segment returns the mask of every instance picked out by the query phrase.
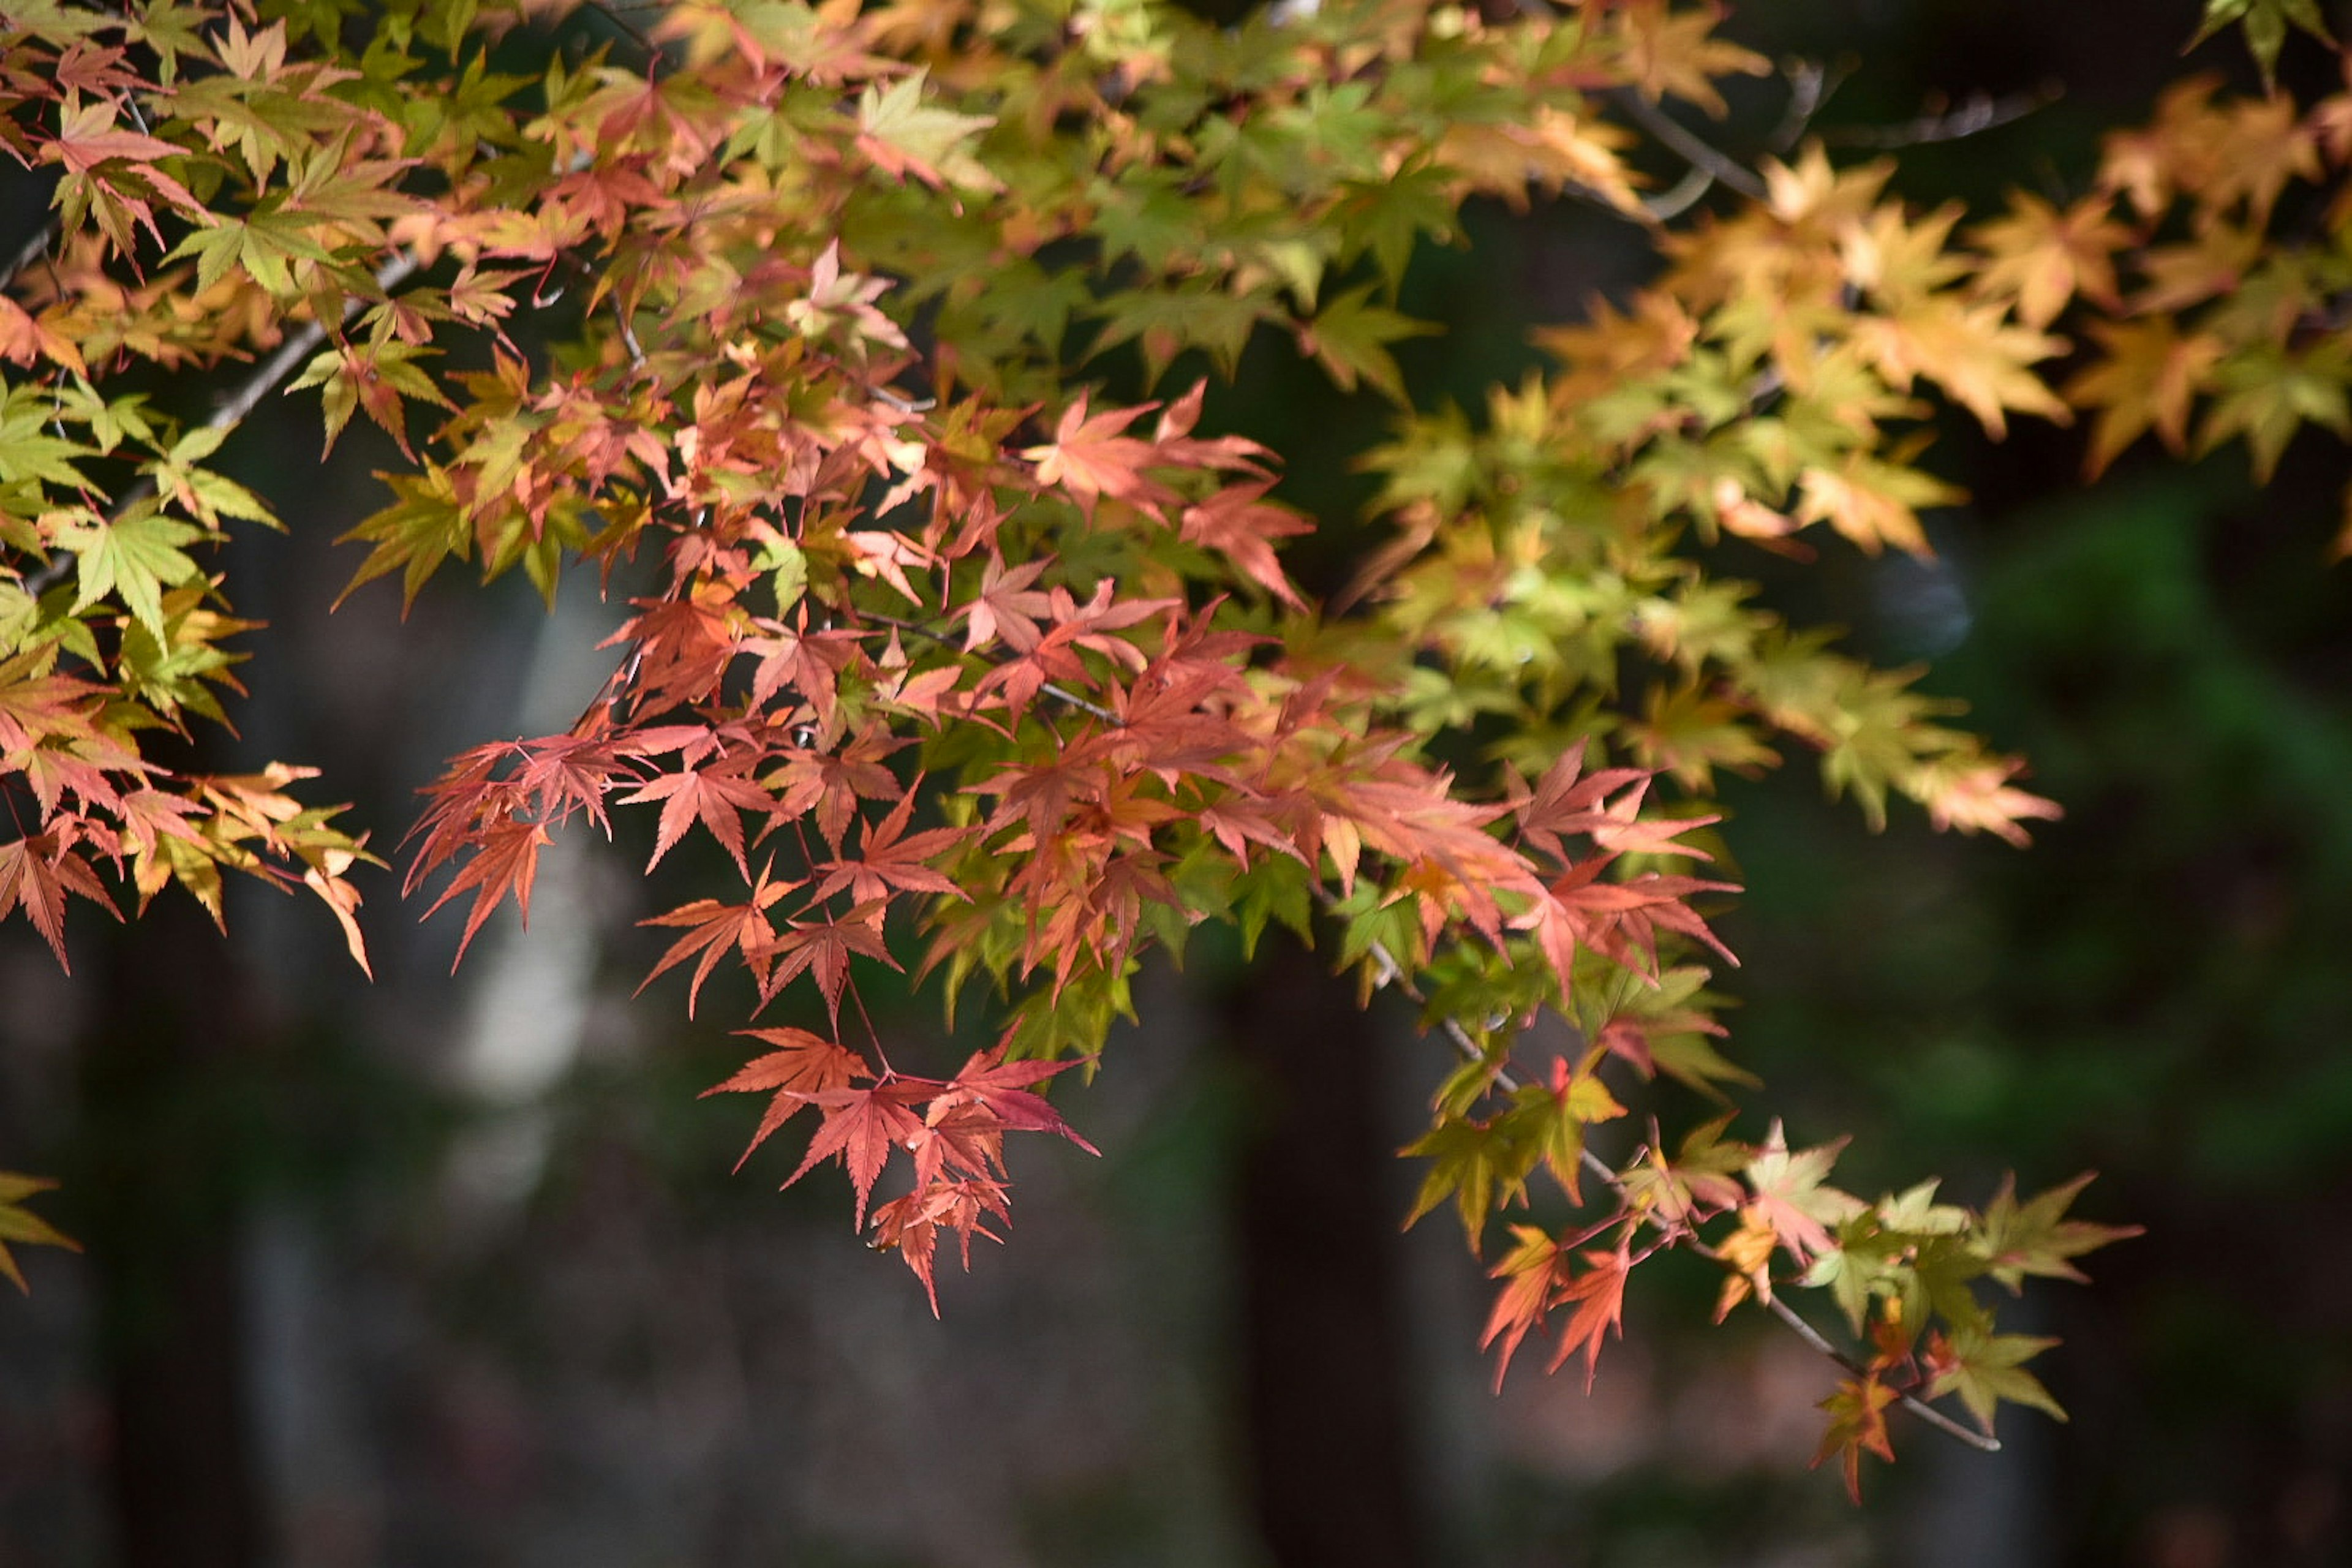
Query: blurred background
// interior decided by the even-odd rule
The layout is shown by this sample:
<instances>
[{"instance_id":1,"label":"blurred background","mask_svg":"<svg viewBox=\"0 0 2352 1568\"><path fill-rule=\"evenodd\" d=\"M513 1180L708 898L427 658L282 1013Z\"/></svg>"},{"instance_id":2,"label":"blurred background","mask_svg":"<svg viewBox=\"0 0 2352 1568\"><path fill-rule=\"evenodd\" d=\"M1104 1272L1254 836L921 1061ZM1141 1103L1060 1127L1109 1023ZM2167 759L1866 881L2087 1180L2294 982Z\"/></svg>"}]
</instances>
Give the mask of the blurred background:
<instances>
[{"instance_id":1,"label":"blurred background","mask_svg":"<svg viewBox=\"0 0 2352 1568\"><path fill-rule=\"evenodd\" d=\"M456 918L418 924L387 874L368 886L378 981L363 984L317 910L237 888L226 941L182 899L119 931L79 914L70 979L20 921L0 930L0 1163L66 1179L43 1209L89 1249L26 1256L31 1297L0 1296L0 1568L798 1567L1677 1568L2321 1568L2352 1552L2352 569L2328 563L2347 458L2306 437L2261 492L2234 452L2197 467L2129 458L2095 496L2078 493L2076 438L2031 427L1996 449L1954 426L1941 464L1974 499L1934 519L1936 562L1839 557L1799 574L1753 552L1720 563L1888 661L1916 660L2068 810L2026 853L1896 820L1874 837L1804 764L1732 788L1734 1055L1763 1075L1796 1142L1856 1133L1843 1168L1864 1192L1936 1171L1959 1202L2101 1171L2080 1212L2148 1231L2089 1260L2096 1284L2030 1292L2017 1326L2065 1339L2045 1373L2072 1425L2014 1410L1990 1458L1906 1423L1856 1511L1831 1473L1807 1471L1830 1370L1759 1315L1710 1330L1706 1267L1645 1268L1591 1394L1524 1363L1498 1397L1474 1345L1489 1291L1454 1230L1397 1231L1415 1173L1396 1159L1445 1056L1388 1010L1360 1016L1312 955L1197 947L1183 973L1154 969L1097 1081L1056 1097L1104 1157L1057 1145L1014 1151L1018 1233L941 1278L940 1322L901 1266L858 1245L835 1170L779 1194L794 1137L730 1173L760 1106L695 1098L744 1058L725 1030L749 1003L715 986L690 1026L677 975L630 999L661 938L633 926L715 865L648 887L642 844L568 839L547 857L529 934L495 921L453 980ZM581 580L544 616L525 584L436 583L404 622L388 584L327 613L356 558L332 539L373 506L392 458L355 429L322 470L308 408L240 434L225 460L295 523L238 541L239 612L261 618L236 736L205 740L205 766L313 762L388 852L444 757L479 740L565 726L606 671L593 646L620 616ZM2234 39L2179 60L2198 1L1783 0L1742 10L1732 33L1769 54L1854 67L1816 124L1848 144L1971 101L2040 105L2008 125L1904 153L1903 188L1918 202L2082 187L2104 128L2131 121L2184 68L2246 76ZM1567 206L1477 216L1475 248L1421 258L1406 308L1451 325L1446 340L1402 345L1408 377L1470 405L1528 363L1521 332L1639 280L1644 253L1609 220ZM1382 422L1263 342L1215 416L1293 455L1292 494L1334 521L1307 564L1350 554L1349 457ZM909 1055L953 1065L933 1000L867 993ZM1784 101L1759 83L1717 135L1752 153ZM6 249L38 221L37 197L0 216Z\"/></svg>"}]
</instances>

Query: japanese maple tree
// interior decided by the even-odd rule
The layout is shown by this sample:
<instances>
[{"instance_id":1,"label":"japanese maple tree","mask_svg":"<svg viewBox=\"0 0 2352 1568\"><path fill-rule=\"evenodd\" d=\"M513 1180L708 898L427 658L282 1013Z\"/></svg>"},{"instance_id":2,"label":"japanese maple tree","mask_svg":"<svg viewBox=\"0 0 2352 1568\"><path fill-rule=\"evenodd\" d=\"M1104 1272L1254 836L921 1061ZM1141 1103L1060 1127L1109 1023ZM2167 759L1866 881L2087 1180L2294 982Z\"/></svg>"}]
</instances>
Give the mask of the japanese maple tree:
<instances>
[{"instance_id":1,"label":"japanese maple tree","mask_svg":"<svg viewBox=\"0 0 2352 1568\"><path fill-rule=\"evenodd\" d=\"M2057 1407L2024 1363L2047 1342L1998 1331L1995 1297L2126 1232L2068 1217L2082 1184L1958 1207L1929 1182L1874 1200L1832 1184L1837 1146L1731 1135L1752 1079L1721 1051L1708 805L1716 776L1804 754L1875 824L1895 802L2016 844L2059 809L1916 684L1763 605L1726 548L1927 552L1919 512L1958 497L1931 459L1939 405L1984 427L2087 415L2090 475L2145 435L2178 451L2242 439L2263 472L2305 424L2348 434L2352 95L2308 105L2185 84L2065 203L2021 195L2000 216L1906 208L1884 162L1731 157L1695 132L1727 78L1769 75L1711 5L1647 0L1486 6L1389 0L1274 5L1223 29L1155 0L706 0L614 11L551 0L10 0L0 18L0 142L51 195L0 294L0 915L20 910L64 963L70 902L127 916L175 885L220 918L228 872L315 896L365 966L361 881L373 833L313 803L303 766L213 777L166 765L148 739L229 717L242 631L215 551L233 527L304 526L298 504L231 481L213 460L265 397L316 395L329 446L360 416L403 455L355 542L351 586L415 595L445 569L640 584L602 691L561 733L486 741L451 760L407 837L403 890L461 908L466 942L509 900L527 915L542 848L642 806L657 861L707 836L730 873L652 921L669 943L646 978L695 1011L717 972L743 970L760 1008L805 984L824 1029L744 1025L748 1061L713 1090L767 1096L752 1142L806 1129L793 1179L841 1163L856 1221L922 1280L1008 1214L1007 1134L1083 1140L1048 1098L1058 1074L1099 1057L1142 958L1209 921L1315 935L1333 963L1414 1001L1435 1044L1418 1215L1450 1204L1476 1248L1497 1212L1547 1194L1495 1264L1497 1373L1532 1336L1593 1371L1637 1266L1677 1247L1722 1265L1721 1311L1755 1300L1845 1365L1823 1448L1856 1480L1899 1402L1987 1446L2000 1403ZM1416 248L1458 241L1465 204L1542 198L1604 207L1656 249L1649 285L1536 337L1549 363L1471 417L1418 396L1391 347L1428 329L1398 308ZM1283 547L1315 525L1285 500L1279 453L1204 425L1207 388L1263 336L1396 405L1366 449L1378 542L1342 596L1318 603L1286 569ZM857 996L875 964L989 994L998 1039L948 1077L901 1069ZM2292 28L2325 37L2309 0L2211 0L2209 31L2238 20L2267 72ZM0 1176L0 1244L64 1239L20 1205L37 1184ZM1661 1076L1722 1110L1662 1129ZM1824 1339L1790 1299L1824 1293L1853 1349ZM161 391L185 377L219 392L202 416Z\"/></svg>"}]
</instances>

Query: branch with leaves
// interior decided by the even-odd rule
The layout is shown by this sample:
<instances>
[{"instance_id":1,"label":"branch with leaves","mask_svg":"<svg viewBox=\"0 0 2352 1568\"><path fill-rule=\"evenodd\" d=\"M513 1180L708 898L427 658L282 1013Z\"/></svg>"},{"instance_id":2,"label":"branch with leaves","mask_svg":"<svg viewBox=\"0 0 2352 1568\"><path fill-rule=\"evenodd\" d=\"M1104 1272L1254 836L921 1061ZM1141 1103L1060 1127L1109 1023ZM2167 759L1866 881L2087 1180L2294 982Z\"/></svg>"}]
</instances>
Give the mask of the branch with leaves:
<instances>
[{"instance_id":1,"label":"branch with leaves","mask_svg":"<svg viewBox=\"0 0 2352 1568\"><path fill-rule=\"evenodd\" d=\"M1976 1285L2074 1275L2072 1258L2125 1232L2065 1217L2081 1184L1962 1210L1925 1183L1871 1203L1827 1184L1834 1150L1733 1139L1721 1113L1608 1163L1585 1140L1675 1079L1727 1110L1756 1085L1718 1046L1707 808L1717 778L1805 755L1875 824L1900 800L1943 826L2019 842L2058 811L1945 704L1774 610L1735 570L1742 552L1927 551L1924 511L1958 498L1931 464L1934 416L2089 421L2093 473L2147 432L2179 450L2244 437L2263 472L2305 425L2352 431L2339 199L2319 242L2273 234L2284 195L2340 196L2352 110L2179 89L2069 206L2026 197L1979 226L1892 197L1888 163L1843 164L1807 132L1829 77L1796 72L1784 157L1741 164L1688 127L1761 62L1703 5L1595 3L1501 18L1429 0L1328 0L1214 28L1167 5L627 6L407 0L360 31L208 0L161 9L53 5L0 20L0 147L55 180L52 217L0 286L0 771L16 837L0 847L0 917L21 909L64 961L67 904L186 889L219 916L225 869L322 897L364 964L353 882L368 837L295 797L299 765L224 779L170 769L143 742L226 715L241 632L215 552L233 524L277 524L272 504L210 467L224 441L280 384L320 395L327 442L362 415L404 454L383 505L356 528L352 588L396 575L408 603L457 566L524 574L550 597L572 569L639 563L614 678L564 732L483 742L452 760L413 832L405 889L464 906L462 949L507 901L527 915L541 848L645 807L658 864L691 837L715 845L734 879L654 917L693 1012L716 979L761 1050L714 1090L767 1095L752 1150L807 1110L814 1127L790 1180L842 1163L856 1222L933 1289L937 1254L1006 1220L1006 1133L1081 1140L1049 1098L1057 1074L1102 1055L1139 963L1206 923L1324 930L1338 964L1412 996L1465 1058L1433 1096L1420 1212L1451 1200L1471 1237L1546 1183L1573 1217L1516 1226L1488 1337L1503 1360L1567 1308L1556 1360L1596 1357L1632 1268L1665 1247L1693 1249L1845 1367L1828 1442L1853 1480L1900 1403L1984 1446L2000 1402L2054 1408ZM1418 406L1392 346L1431 330L1399 307L1418 249L1459 242L1465 204L1597 200L1655 236L1664 265L1649 288L1537 336L1548 365L1472 416ZM1285 543L1309 531L1267 446L1213 428L1207 389L1263 339L1395 405L1368 519L1382 538L1343 598L1317 605L1285 568ZM951 1074L899 1069L857 992L874 964L990 993L999 1038ZM2265 61L2308 6L2214 0ZM825 1029L763 1026L757 1014L807 981ZM1826 1290L1855 1342L1841 1350L1787 1302ZM1694 173L1655 194L1630 155L1653 141ZM1543 1017L1568 1046L1529 1072L1513 1049ZM206 412L152 391L163 379L230 389ZM2044 377L2076 321L2093 345L2057 386Z\"/></svg>"}]
</instances>

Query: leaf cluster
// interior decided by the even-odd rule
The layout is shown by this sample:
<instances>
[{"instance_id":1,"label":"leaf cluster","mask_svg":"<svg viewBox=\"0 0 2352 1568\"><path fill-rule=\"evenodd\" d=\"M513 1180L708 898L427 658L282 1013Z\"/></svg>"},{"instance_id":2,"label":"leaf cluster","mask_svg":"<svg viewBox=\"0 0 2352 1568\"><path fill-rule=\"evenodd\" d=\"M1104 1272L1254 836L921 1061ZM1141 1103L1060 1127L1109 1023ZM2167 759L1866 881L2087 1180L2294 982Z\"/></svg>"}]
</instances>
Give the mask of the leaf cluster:
<instances>
[{"instance_id":1,"label":"leaf cluster","mask_svg":"<svg viewBox=\"0 0 2352 1568\"><path fill-rule=\"evenodd\" d=\"M1549 1189L1578 1213L1562 1229L1515 1224L1487 1338L1502 1362L1567 1308L1554 1362L1597 1355L1636 1264L1677 1247L1723 1265L1722 1309L1822 1290L1856 1340L1824 1453L1887 1453L1887 1410L1951 1395L1987 1430L2000 1401L2055 1409L1976 1285L2052 1275L2122 1231L2065 1218L2080 1184L1972 1211L1936 1202L1934 1183L1871 1202L1828 1184L1835 1150L1732 1138L1727 1114L1601 1155L1592 1130L1662 1110L1661 1076L1724 1108L1754 1083L1720 1048L1708 801L1718 778L1804 754L1875 824L1900 799L1941 826L2014 841L2058 812L1941 701L1770 608L1730 567L1747 552L1928 551L1927 513L1960 497L1931 463L1936 418L2087 420L2093 475L2147 432L2179 451L2243 438L2263 474L2303 426L2348 433L2352 99L2229 100L2193 82L2110 146L2095 186L2072 204L2023 196L1988 222L1905 205L1885 163L1841 165L1818 145L1743 165L1674 118L1721 111L1720 81L1765 71L1706 5L1606 0L1492 18L1433 0L1328 0L1214 27L1167 5L1090 0L683 1L624 47L542 0L393 0L362 20L332 5L157 0L103 9L58 0L0 21L0 148L55 179L52 219L0 288L0 779L17 837L0 847L0 916L21 909L64 961L66 903L183 888L219 915L225 869L320 897L365 963L352 871L368 840L296 796L299 765L224 779L169 768L146 741L226 717L240 633L215 552L231 525L277 525L271 505L213 465L263 396L316 391L326 444L363 416L399 448L351 584L396 577L406 603L457 567L556 585L583 565L631 595L604 688L560 733L486 742L450 760L412 834L405 888L465 906L462 949L509 900L527 916L541 848L634 806L653 817L653 862L707 837L734 880L655 916L691 1011L724 969L765 1009L805 979L826 1028L749 1028L764 1050L717 1089L771 1096L751 1145L814 1110L800 1166L845 1165L857 1223L932 1288L938 1242L1007 1219L1005 1132L1074 1133L1045 1092L1070 1062L1099 1058L1141 958L1208 921L1318 932L1365 988L1410 994L1462 1059L1433 1093L1416 1216L1451 1202L1475 1247L1494 1215ZM1416 247L1454 242L1477 199L1585 201L1634 228L1664 262L1647 288L1538 337L1547 366L1475 413L1416 405L1392 346L1430 330L1400 308ZM1280 553L1316 522L1285 501L1276 454L1206 420L1208 390L1261 337L1397 405L1384 440L1364 439L1381 542L1344 596L1314 603ZM999 1037L951 1079L900 1073L857 998L870 965L936 974L950 1007L984 990ZM2214 2L2266 60L2309 6ZM226 389L201 417L154 394L159 372ZM1656 190L1660 153L1689 159L1697 202ZM2318 214L2317 237L2280 238L2287 211Z\"/></svg>"}]
</instances>

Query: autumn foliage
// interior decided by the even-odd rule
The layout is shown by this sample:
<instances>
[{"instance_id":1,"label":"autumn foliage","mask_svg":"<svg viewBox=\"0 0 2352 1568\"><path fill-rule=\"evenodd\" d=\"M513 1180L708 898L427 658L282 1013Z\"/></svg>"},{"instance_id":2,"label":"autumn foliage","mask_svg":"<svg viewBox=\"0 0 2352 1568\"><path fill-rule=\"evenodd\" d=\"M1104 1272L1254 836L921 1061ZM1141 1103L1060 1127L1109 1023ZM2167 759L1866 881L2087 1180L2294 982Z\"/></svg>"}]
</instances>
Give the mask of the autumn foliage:
<instances>
[{"instance_id":1,"label":"autumn foliage","mask_svg":"<svg viewBox=\"0 0 2352 1568\"><path fill-rule=\"evenodd\" d=\"M2059 811L1901 670L1873 668L1724 573L1746 551L1927 551L1920 512L1958 498L1932 460L1939 408L1982 426L2082 417L2091 477L2146 437L2179 453L2242 440L2262 473L2305 424L2352 435L2343 257L2352 99L2232 98L2191 80L2109 148L2094 186L1980 216L1906 207L1885 162L1842 163L1798 132L1785 156L1730 157L1695 137L1727 78L1768 75L1711 6L1622 0L1483 10L1412 0L1279 5L1223 30L1149 0L763 0L614 13L548 0L395 0L360 17L333 4L15 2L0 22L0 142L51 195L0 296L0 914L20 910L65 963L70 901L126 916L175 885L220 917L227 872L311 894L366 964L360 906L371 841L289 763L231 778L167 766L152 741L229 716L242 632L214 552L231 527L304 526L294 498L257 495L212 463L262 397L316 395L328 445L362 417L404 456L353 542L352 589L389 577L411 601L448 567L556 585L583 562L631 605L603 692L561 733L486 741L451 760L407 837L402 890L460 909L467 942L509 900L527 916L541 849L643 807L656 862L707 837L732 874L650 922L668 942L650 973L694 1012L723 972L752 1015L805 984L825 1027L746 1026L751 1059L714 1090L766 1096L752 1148L793 1123L810 1137L789 1179L843 1164L856 1221L921 1278L1007 1218L1006 1134L1043 1131L1087 1147L1045 1095L1057 1074L1099 1056L1142 956L1209 921L1308 933L1365 987L1412 996L1438 1045L1417 1215L1451 1204L1476 1247L1497 1211L1517 1207L1486 1334L1501 1368L1532 1337L1593 1370L1634 1268L1673 1247L1723 1266L1722 1310L1822 1293L1852 1337L1823 1455L1888 1457L1890 1410L1952 1396L1983 1432L2002 1401L2057 1409L2023 1363L2047 1342L1996 1330L1993 1296L2124 1233L2066 1217L2081 1184L1963 1209L1925 1184L1874 1201L1831 1184L1835 1148L1731 1135L1749 1078L1718 1048L1713 781L1804 754L1874 823L1899 799L1945 826L2013 841ZM1417 399L1391 347L1426 330L1397 307L1416 247L1457 241L1465 203L1602 206L1661 257L1649 286L1537 336L1549 366L1468 416ZM1285 570L1283 545L1316 525L1284 500L1278 454L1211 425L1205 392L1265 337L1396 405L1367 454L1376 542L1344 596L1318 604ZM857 996L876 965L989 994L1001 1036L949 1078L898 1069ZM2213 0L2270 65L2303 0ZM0 1242L62 1239L16 1205L32 1187L0 1177ZM1653 1104L1661 1076L1700 1093Z\"/></svg>"}]
</instances>

